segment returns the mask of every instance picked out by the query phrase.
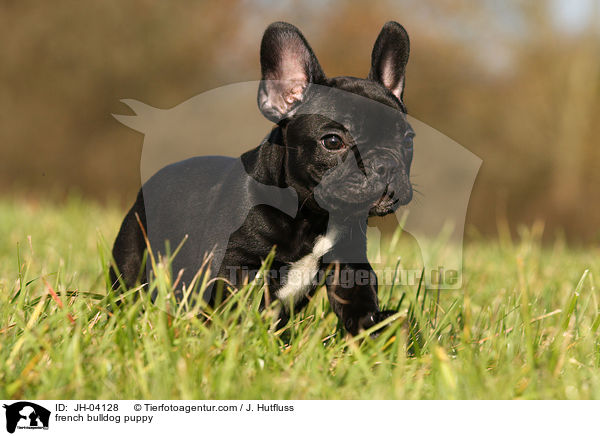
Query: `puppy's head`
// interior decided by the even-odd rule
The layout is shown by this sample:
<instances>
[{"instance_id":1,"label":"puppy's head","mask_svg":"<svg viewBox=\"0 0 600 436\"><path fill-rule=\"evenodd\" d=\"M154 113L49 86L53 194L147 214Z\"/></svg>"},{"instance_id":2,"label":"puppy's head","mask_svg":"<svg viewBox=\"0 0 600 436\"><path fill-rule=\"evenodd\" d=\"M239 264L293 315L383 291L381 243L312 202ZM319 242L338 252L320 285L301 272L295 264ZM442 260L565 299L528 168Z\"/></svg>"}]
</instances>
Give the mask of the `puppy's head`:
<instances>
[{"instance_id":1,"label":"puppy's head","mask_svg":"<svg viewBox=\"0 0 600 436\"><path fill-rule=\"evenodd\" d=\"M262 81L258 93L258 105L263 114L281 127L286 154L285 170L288 184L296 189L308 207L319 207L330 212L353 215L357 214L386 215L412 199L412 187L409 179L412 156L412 140L414 133L406 118L406 110L402 99L409 51L408 35L402 26L394 22L388 22L381 31L373 48L370 73L366 79L347 77L326 78L312 50L298 29L288 23L274 23L265 30L261 46Z\"/></svg>"}]
</instances>

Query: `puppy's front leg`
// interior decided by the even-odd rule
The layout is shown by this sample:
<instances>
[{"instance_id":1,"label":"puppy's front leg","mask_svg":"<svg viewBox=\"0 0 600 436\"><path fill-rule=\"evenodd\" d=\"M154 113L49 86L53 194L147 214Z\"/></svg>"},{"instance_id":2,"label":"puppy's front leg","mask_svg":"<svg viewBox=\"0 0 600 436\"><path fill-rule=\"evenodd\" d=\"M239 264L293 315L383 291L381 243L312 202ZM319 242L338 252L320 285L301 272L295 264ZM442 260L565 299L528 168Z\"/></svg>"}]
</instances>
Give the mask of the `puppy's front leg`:
<instances>
[{"instance_id":1,"label":"puppy's front leg","mask_svg":"<svg viewBox=\"0 0 600 436\"><path fill-rule=\"evenodd\" d=\"M333 262L331 271L326 283L330 304L336 314L342 322L346 330L353 335L359 334L360 330L369 328L395 313L394 311L380 311L377 296L377 278L369 263L349 263Z\"/></svg>"}]
</instances>

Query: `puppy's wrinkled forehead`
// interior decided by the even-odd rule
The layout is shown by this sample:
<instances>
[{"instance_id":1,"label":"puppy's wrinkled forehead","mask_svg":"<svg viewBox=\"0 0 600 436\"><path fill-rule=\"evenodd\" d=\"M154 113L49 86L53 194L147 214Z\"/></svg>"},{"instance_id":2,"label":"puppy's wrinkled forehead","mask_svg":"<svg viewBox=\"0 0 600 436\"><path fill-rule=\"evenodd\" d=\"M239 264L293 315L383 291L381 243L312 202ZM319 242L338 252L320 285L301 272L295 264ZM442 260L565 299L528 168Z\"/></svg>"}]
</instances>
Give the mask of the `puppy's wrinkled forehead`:
<instances>
[{"instance_id":1,"label":"puppy's wrinkled forehead","mask_svg":"<svg viewBox=\"0 0 600 436\"><path fill-rule=\"evenodd\" d=\"M343 82L343 86L338 87L317 85L311 85L306 101L298 109L296 114L309 114L320 115L342 125L359 142L363 140L369 141L403 135L412 129L402 108L396 99L387 95L384 90L358 79Z\"/></svg>"},{"instance_id":2,"label":"puppy's wrinkled forehead","mask_svg":"<svg viewBox=\"0 0 600 436\"><path fill-rule=\"evenodd\" d=\"M345 76L341 76L328 79L327 81L327 85L333 88L361 96L400 111L406 113L405 107L401 101L397 99L389 89L379 83L369 80Z\"/></svg>"}]
</instances>

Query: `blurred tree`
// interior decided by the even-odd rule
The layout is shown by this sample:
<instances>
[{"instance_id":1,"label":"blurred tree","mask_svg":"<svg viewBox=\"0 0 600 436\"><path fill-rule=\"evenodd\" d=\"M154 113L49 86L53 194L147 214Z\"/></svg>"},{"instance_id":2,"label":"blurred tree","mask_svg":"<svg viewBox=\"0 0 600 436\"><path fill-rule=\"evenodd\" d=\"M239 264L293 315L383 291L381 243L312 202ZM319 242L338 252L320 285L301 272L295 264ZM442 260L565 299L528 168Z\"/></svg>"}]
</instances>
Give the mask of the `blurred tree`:
<instances>
[{"instance_id":1,"label":"blurred tree","mask_svg":"<svg viewBox=\"0 0 600 436\"><path fill-rule=\"evenodd\" d=\"M231 82L259 79L258 48L263 29L273 20L287 20L302 28L329 75L348 74L364 78L368 72L371 47L383 23L392 19L403 23L411 36L411 57L407 73L406 101L410 114L436 128L480 156L484 162L472 196L468 220L484 232L496 231L498 216L506 216L513 226L542 218L550 228L564 228L573 239L599 238L600 207L594 202L600 195L599 100L600 60L597 1L586 31L568 32L558 26L553 16L575 2L514 0L503 2L492 1L440 0L435 2L378 0L367 3L341 0L296 2L229 0L222 2L154 2L147 0L109 0L95 4L64 0L52 3L4 1L0 3L0 107L0 193L25 192L34 197L77 189L94 198L104 199L115 196L129 203L139 186L140 135L119 125L109 114L126 112L119 99L132 97L157 107L171 107L203 91Z\"/></svg>"}]
</instances>

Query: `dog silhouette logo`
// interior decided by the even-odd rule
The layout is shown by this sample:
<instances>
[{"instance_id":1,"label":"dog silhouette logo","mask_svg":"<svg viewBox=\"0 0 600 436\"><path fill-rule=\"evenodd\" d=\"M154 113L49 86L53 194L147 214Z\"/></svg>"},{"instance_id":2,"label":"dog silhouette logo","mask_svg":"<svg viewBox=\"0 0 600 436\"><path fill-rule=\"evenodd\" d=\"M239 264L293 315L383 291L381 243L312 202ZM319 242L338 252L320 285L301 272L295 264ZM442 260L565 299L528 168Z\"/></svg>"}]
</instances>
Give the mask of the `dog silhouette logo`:
<instances>
[{"instance_id":1,"label":"dog silhouette logo","mask_svg":"<svg viewBox=\"0 0 600 436\"><path fill-rule=\"evenodd\" d=\"M298 206L293 188L260 184L249 175L239 156L247 151L250 146L270 140L271 125L256 108L256 90L262 82L250 81L231 84L199 94L169 109L160 109L132 99L121 100L135 115L112 115L122 124L144 134L140 166L148 239L155 252L165 256L164 241L168 239L174 247L186 239L172 265L173 271L184 271L179 283L190 283L202 263L204 253L212 252L212 273L218 273L230 237L243 223L251 209L260 204L281 210L292 217L296 215ZM472 189L482 161L479 157L433 128L407 114L406 119L416 134L411 176L418 188L417 199L395 211L395 228L400 226L416 240L421 252L423 272L418 264L418 275L424 274L423 286L433 289L460 289L462 285L462 246L466 214ZM205 208L198 210L198 215L184 221L195 224L193 228L175 225L165 225L161 213L166 198L177 199L165 193L172 184L146 183L164 167L199 156L210 156L210 163L202 174L207 185L222 186L220 165L224 166L224 157L237 159L232 173L251 186L252 198L235 196L234 185L229 183L215 202L218 210L204 216ZM345 109L336 114L325 113L329 106L306 107L298 110L297 115L320 115L348 127L353 138L363 138L356 148L363 166L369 167L370 157L368 148L371 138L379 138L384 127L384 121L392 123L405 116L380 103L343 90L313 85L314 91L327 96L331 105ZM327 192L339 192L338 187L346 185L338 175L343 173L353 180L362 179L359 162L351 157L328 172L330 183L321 182L315 190L321 208L328 211L336 205L326 197ZM381 239L378 228L369 226L368 231L374 254L371 264L379 263ZM190 254L199 261L192 266L179 263L191 249L202 255ZM192 208L173 205L174 215L181 220L184 213L192 213ZM411 283L411 270L399 275L400 282ZM173 171L173 178L181 177L185 170ZM343 221L348 214L346 210L339 214ZM350 120L356 120L356 127L352 131ZM198 138L211 138L205 142Z\"/></svg>"},{"instance_id":2,"label":"dog silhouette logo","mask_svg":"<svg viewBox=\"0 0 600 436\"><path fill-rule=\"evenodd\" d=\"M32 402L21 401L8 405L4 405L6 417L6 428L9 433L14 433L16 429L48 429L51 412L45 408Z\"/></svg>"}]
</instances>

